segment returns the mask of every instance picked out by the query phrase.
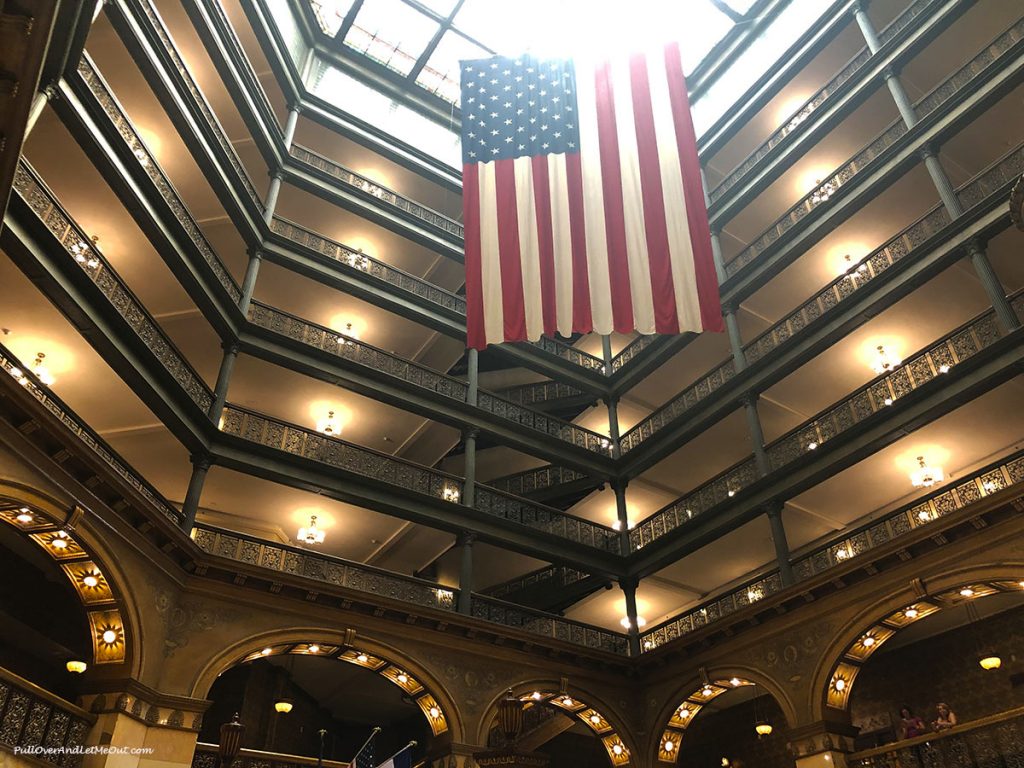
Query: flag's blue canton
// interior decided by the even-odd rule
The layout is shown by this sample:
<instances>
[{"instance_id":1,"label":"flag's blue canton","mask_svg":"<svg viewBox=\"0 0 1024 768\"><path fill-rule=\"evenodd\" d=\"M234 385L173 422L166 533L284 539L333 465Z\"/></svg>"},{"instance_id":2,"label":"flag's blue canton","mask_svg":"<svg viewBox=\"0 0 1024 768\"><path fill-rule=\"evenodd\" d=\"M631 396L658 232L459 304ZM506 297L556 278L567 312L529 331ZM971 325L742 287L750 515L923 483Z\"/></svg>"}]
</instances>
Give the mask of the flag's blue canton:
<instances>
[{"instance_id":1,"label":"flag's blue canton","mask_svg":"<svg viewBox=\"0 0 1024 768\"><path fill-rule=\"evenodd\" d=\"M579 152L579 146L575 75L571 60L541 60L528 56L517 58L498 57L462 62L461 75L462 144L464 163L480 163L509 158Z\"/></svg>"},{"instance_id":2,"label":"flag's blue canton","mask_svg":"<svg viewBox=\"0 0 1024 768\"><path fill-rule=\"evenodd\" d=\"M355 768L375 768L376 764L374 760L374 755L373 742L372 739L366 745L360 753L358 753L355 759Z\"/></svg>"}]
</instances>

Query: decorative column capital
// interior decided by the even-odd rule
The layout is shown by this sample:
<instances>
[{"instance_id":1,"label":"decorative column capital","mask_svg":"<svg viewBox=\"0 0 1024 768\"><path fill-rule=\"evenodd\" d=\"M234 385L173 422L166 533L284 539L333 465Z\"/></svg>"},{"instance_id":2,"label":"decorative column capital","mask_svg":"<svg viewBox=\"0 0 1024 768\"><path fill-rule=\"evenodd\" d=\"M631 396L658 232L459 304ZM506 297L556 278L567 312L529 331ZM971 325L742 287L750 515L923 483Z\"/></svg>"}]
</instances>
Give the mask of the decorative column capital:
<instances>
[{"instance_id":1,"label":"decorative column capital","mask_svg":"<svg viewBox=\"0 0 1024 768\"><path fill-rule=\"evenodd\" d=\"M468 427L463 430L462 436L464 441L470 439L475 440L479 437L480 431L477 427Z\"/></svg>"},{"instance_id":2,"label":"decorative column capital","mask_svg":"<svg viewBox=\"0 0 1024 768\"><path fill-rule=\"evenodd\" d=\"M56 83L52 82L47 84L41 89L41 93L50 101L53 101L59 98L59 90Z\"/></svg>"},{"instance_id":3,"label":"decorative column capital","mask_svg":"<svg viewBox=\"0 0 1024 768\"><path fill-rule=\"evenodd\" d=\"M221 346L222 350L225 354L229 354L236 357L239 353L240 349L237 339L232 339L222 342Z\"/></svg>"},{"instance_id":4,"label":"decorative column capital","mask_svg":"<svg viewBox=\"0 0 1024 768\"><path fill-rule=\"evenodd\" d=\"M936 157L938 149L932 142L928 142L921 147L918 151L919 156L924 160Z\"/></svg>"},{"instance_id":5,"label":"decorative column capital","mask_svg":"<svg viewBox=\"0 0 1024 768\"><path fill-rule=\"evenodd\" d=\"M883 81L887 81L898 76L899 70L897 67L890 63L885 66L882 70L881 73Z\"/></svg>"},{"instance_id":6,"label":"decorative column capital","mask_svg":"<svg viewBox=\"0 0 1024 768\"><path fill-rule=\"evenodd\" d=\"M209 454L192 454L190 457L190 461L194 468L198 470L206 471L212 466L212 460Z\"/></svg>"},{"instance_id":7,"label":"decorative column capital","mask_svg":"<svg viewBox=\"0 0 1024 768\"><path fill-rule=\"evenodd\" d=\"M471 531L463 531L456 535L456 546L472 546L476 541L478 537L476 533Z\"/></svg>"},{"instance_id":8,"label":"decorative column capital","mask_svg":"<svg viewBox=\"0 0 1024 768\"><path fill-rule=\"evenodd\" d=\"M979 238L975 237L967 242L966 249L968 256L973 257L986 255L986 243Z\"/></svg>"}]
</instances>

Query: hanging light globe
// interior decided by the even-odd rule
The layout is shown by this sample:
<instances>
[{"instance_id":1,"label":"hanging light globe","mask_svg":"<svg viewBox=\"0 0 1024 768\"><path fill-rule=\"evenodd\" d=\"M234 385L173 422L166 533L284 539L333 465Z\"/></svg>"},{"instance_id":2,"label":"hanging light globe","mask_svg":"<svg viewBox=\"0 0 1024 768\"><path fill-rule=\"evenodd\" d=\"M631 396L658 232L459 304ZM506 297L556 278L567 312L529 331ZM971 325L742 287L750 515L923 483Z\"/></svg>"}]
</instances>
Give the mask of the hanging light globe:
<instances>
[{"instance_id":1,"label":"hanging light globe","mask_svg":"<svg viewBox=\"0 0 1024 768\"><path fill-rule=\"evenodd\" d=\"M986 671L998 669L1001 667L1001 658L997 655L993 654L989 654L979 660L979 665Z\"/></svg>"}]
</instances>

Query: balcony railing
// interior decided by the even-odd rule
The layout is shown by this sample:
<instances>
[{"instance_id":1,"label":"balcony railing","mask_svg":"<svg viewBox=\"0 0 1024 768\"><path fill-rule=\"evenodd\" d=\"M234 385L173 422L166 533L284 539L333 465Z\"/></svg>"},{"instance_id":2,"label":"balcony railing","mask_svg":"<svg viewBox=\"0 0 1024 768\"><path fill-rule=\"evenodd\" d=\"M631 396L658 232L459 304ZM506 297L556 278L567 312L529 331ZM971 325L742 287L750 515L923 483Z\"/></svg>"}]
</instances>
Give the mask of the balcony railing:
<instances>
[{"instance_id":1,"label":"balcony railing","mask_svg":"<svg viewBox=\"0 0 1024 768\"><path fill-rule=\"evenodd\" d=\"M0 667L0 743L10 750L18 748L24 761L36 760L64 768L74 768L81 764L83 755L75 751L85 746L85 741L95 716Z\"/></svg>"},{"instance_id":2,"label":"balcony railing","mask_svg":"<svg viewBox=\"0 0 1024 768\"><path fill-rule=\"evenodd\" d=\"M405 461L304 428L228 404L221 420L221 432L291 455L350 472L387 485L456 504L464 495L464 482L462 478ZM484 514L604 551L620 552L619 536L613 530L567 514L559 510L477 485L474 509Z\"/></svg>"},{"instance_id":3,"label":"balcony railing","mask_svg":"<svg viewBox=\"0 0 1024 768\"><path fill-rule=\"evenodd\" d=\"M70 263L75 264L97 287L112 307L131 328L137 336L186 394L205 414L213 401L210 390L174 345L163 333L156 322L106 260L98 248L63 209L53 194L26 161L21 160L15 173L14 190L28 205L31 210L61 244Z\"/></svg>"},{"instance_id":4,"label":"balcony railing","mask_svg":"<svg viewBox=\"0 0 1024 768\"><path fill-rule=\"evenodd\" d=\"M794 311L745 346L744 353L749 364L766 358L785 344L793 343L825 320L830 312L893 266L906 260L915 250L949 225L951 218L942 206L938 205L920 219L867 256ZM688 387L621 437L621 452L626 454L696 407L709 396L736 376L733 360L729 359ZM1024 145L1021 145L994 163L957 191L961 204L968 210L981 203L1009 184L1024 171Z\"/></svg>"},{"instance_id":5,"label":"balcony railing","mask_svg":"<svg viewBox=\"0 0 1024 768\"><path fill-rule=\"evenodd\" d=\"M498 394L511 402L526 406L536 406L558 400L583 397L587 394L572 385L559 381L545 381L510 387L498 390Z\"/></svg>"},{"instance_id":6,"label":"balcony railing","mask_svg":"<svg viewBox=\"0 0 1024 768\"><path fill-rule=\"evenodd\" d=\"M901 118L884 130L881 134L835 171L820 181L817 187L792 206L783 216L725 265L727 275L731 277L753 262L769 248L779 242L800 223L817 217L816 210L827 206L830 200L856 176L885 154L909 130ZM1024 36L1024 18L1001 34L959 70L934 89L918 103L917 112L922 117L935 111L972 82Z\"/></svg>"},{"instance_id":7,"label":"balcony railing","mask_svg":"<svg viewBox=\"0 0 1024 768\"><path fill-rule=\"evenodd\" d=\"M853 78L873 56L866 47L860 50L830 81L804 103L785 123L716 186L709 194L711 202L715 203L767 157L789 137L800 131L808 117ZM918 0L907 8L878 35L883 46L931 7L938 5L938 0Z\"/></svg>"},{"instance_id":8,"label":"balcony railing","mask_svg":"<svg viewBox=\"0 0 1024 768\"><path fill-rule=\"evenodd\" d=\"M472 613L473 617L529 633L622 656L628 655L628 639L626 635L527 608L480 595L474 594L472 598Z\"/></svg>"},{"instance_id":9,"label":"balcony railing","mask_svg":"<svg viewBox=\"0 0 1024 768\"><path fill-rule=\"evenodd\" d=\"M223 768L322 768L351 768L351 764L332 760L319 760L314 758L248 749L241 749L232 764ZM192 757L191 768L221 768L217 745L198 742Z\"/></svg>"},{"instance_id":10,"label":"balcony railing","mask_svg":"<svg viewBox=\"0 0 1024 768\"><path fill-rule=\"evenodd\" d=\"M12 377L16 375L24 388L79 441L102 461L110 470L150 503L175 525L179 524L182 516L179 510L171 505L156 489L133 470L123 458L59 399L36 379L30 369L25 368L6 348L0 345L0 368Z\"/></svg>"},{"instance_id":11,"label":"balcony railing","mask_svg":"<svg viewBox=\"0 0 1024 768\"><path fill-rule=\"evenodd\" d=\"M199 523L194 530L193 538L197 546L206 553L245 564L275 571L414 605L454 612L457 592L436 583L375 568L318 552L266 541Z\"/></svg>"},{"instance_id":12,"label":"balcony railing","mask_svg":"<svg viewBox=\"0 0 1024 768\"><path fill-rule=\"evenodd\" d=\"M799 582L826 572L878 547L889 543L939 519L1006 488L1024 483L1024 451L1020 451L941 488L891 513L870 522L852 532L835 538L793 562L794 575ZM645 632L642 636L643 650L649 650L707 626L753 603L784 590L778 572L774 569L765 574Z\"/></svg>"},{"instance_id":13,"label":"balcony railing","mask_svg":"<svg viewBox=\"0 0 1024 768\"><path fill-rule=\"evenodd\" d=\"M263 203L242 163L205 97L189 72L161 18L150 0L123 0L124 3L142 13L181 82L185 87L195 108L204 121L222 154L229 163L239 183L257 212L263 213Z\"/></svg>"},{"instance_id":14,"label":"balcony railing","mask_svg":"<svg viewBox=\"0 0 1024 768\"><path fill-rule=\"evenodd\" d=\"M501 583L484 591L487 597L500 598L518 592L539 584L553 583L560 587L587 579L590 575L580 570L562 566L551 565L531 572L524 575Z\"/></svg>"},{"instance_id":15,"label":"balcony railing","mask_svg":"<svg viewBox=\"0 0 1024 768\"><path fill-rule=\"evenodd\" d=\"M661 337L655 334L649 335L640 335L629 343L617 354L612 359L612 372L616 373L638 356L641 352L656 342Z\"/></svg>"},{"instance_id":16,"label":"balcony railing","mask_svg":"<svg viewBox=\"0 0 1024 768\"><path fill-rule=\"evenodd\" d=\"M211 271L216 280L235 303L240 299L241 292L231 275L204 235L171 183L157 163L153 154L145 144L89 56L84 53L78 64L77 70L83 81L149 178Z\"/></svg>"},{"instance_id":17,"label":"balcony railing","mask_svg":"<svg viewBox=\"0 0 1024 768\"><path fill-rule=\"evenodd\" d=\"M779 470L836 438L863 421L894 406L900 398L943 375L996 342L1001 338L994 310L989 310L924 350L915 354L892 371L882 374L818 415L765 446L773 472ZM634 527L630 534L632 548L639 549L721 504L759 478L756 463L752 455L684 497L670 504Z\"/></svg>"},{"instance_id":18,"label":"balcony railing","mask_svg":"<svg viewBox=\"0 0 1024 768\"><path fill-rule=\"evenodd\" d=\"M586 479L587 475L581 472L565 467L554 465L548 465L496 478L485 482L489 487L517 495L522 496L538 491Z\"/></svg>"},{"instance_id":19,"label":"balcony railing","mask_svg":"<svg viewBox=\"0 0 1024 768\"><path fill-rule=\"evenodd\" d=\"M298 145L292 145L289 150L289 154L300 163L312 167L344 185L350 187L375 200L392 207L459 240L460 246L464 233L463 224L397 193L361 175L356 173L312 150Z\"/></svg>"},{"instance_id":20,"label":"balcony railing","mask_svg":"<svg viewBox=\"0 0 1024 768\"><path fill-rule=\"evenodd\" d=\"M1024 752L1024 706L965 723L944 731L928 734L848 755L845 762L852 768L906 768L921 766L940 768L999 768L1020 765Z\"/></svg>"},{"instance_id":21,"label":"balcony railing","mask_svg":"<svg viewBox=\"0 0 1024 768\"><path fill-rule=\"evenodd\" d=\"M465 382L402 358L335 331L265 305L254 302L250 307L249 319L255 325L341 359L367 367L380 374L388 375L414 387L427 390L466 404L468 387ZM553 416L527 408L485 391L478 391L477 408L527 429L603 456L611 456L611 441L602 435Z\"/></svg>"}]
</instances>

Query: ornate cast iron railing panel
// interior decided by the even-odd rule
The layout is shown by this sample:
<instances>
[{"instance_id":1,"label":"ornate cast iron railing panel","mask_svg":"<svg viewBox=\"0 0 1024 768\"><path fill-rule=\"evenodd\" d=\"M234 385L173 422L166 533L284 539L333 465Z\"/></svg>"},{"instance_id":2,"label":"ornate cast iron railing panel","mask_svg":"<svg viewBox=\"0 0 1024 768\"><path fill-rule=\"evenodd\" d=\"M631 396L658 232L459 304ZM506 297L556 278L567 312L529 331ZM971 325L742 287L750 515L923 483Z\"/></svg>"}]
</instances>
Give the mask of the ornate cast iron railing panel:
<instances>
[{"instance_id":1,"label":"ornate cast iron railing panel","mask_svg":"<svg viewBox=\"0 0 1024 768\"><path fill-rule=\"evenodd\" d=\"M475 491L475 509L486 514L497 517L585 545L609 552L617 553L621 551L619 534L612 529L574 516L553 508L477 484Z\"/></svg>"},{"instance_id":2,"label":"ornate cast iron railing panel","mask_svg":"<svg viewBox=\"0 0 1024 768\"><path fill-rule=\"evenodd\" d=\"M573 469L555 465L547 465L496 478L486 481L486 485L494 489L521 496L540 490L546 489L586 479L588 475Z\"/></svg>"},{"instance_id":3,"label":"ornate cast iron railing panel","mask_svg":"<svg viewBox=\"0 0 1024 768\"><path fill-rule=\"evenodd\" d=\"M918 388L948 373L956 366L998 341L1001 337L994 311L989 310L932 345L925 351L916 353L892 371L877 377L818 415L765 446L773 472L779 470L874 415L891 407L901 398ZM639 549L727 499L759 478L751 456L687 496L672 503L637 525L630 533L632 548Z\"/></svg>"},{"instance_id":4,"label":"ornate cast iron railing panel","mask_svg":"<svg viewBox=\"0 0 1024 768\"><path fill-rule=\"evenodd\" d=\"M944 516L968 506L1001 490L1024 482L1024 450L971 474L862 527L855 531L835 539L794 561L793 568L796 579L802 581L825 572L877 547L887 544ZM696 608L689 610L642 635L643 649L648 650L702 628L748 605L783 589L777 569L768 573Z\"/></svg>"},{"instance_id":5,"label":"ornate cast iron railing panel","mask_svg":"<svg viewBox=\"0 0 1024 768\"><path fill-rule=\"evenodd\" d=\"M229 768L355 768L353 764L331 760L319 760L308 757L245 749L241 749ZM192 757L191 768L222 768L218 752L218 745L198 742Z\"/></svg>"},{"instance_id":6,"label":"ornate cast iron railing panel","mask_svg":"<svg viewBox=\"0 0 1024 768\"><path fill-rule=\"evenodd\" d=\"M212 395L207 386L162 331L140 302L112 268L97 248L60 205L53 194L28 164L22 159L17 169L14 182L14 190L60 243L71 263L76 264L97 287L113 308L131 328L193 402L205 413L212 403Z\"/></svg>"},{"instance_id":7,"label":"ornate cast iron railing panel","mask_svg":"<svg viewBox=\"0 0 1024 768\"><path fill-rule=\"evenodd\" d=\"M895 264L904 261L914 250L947 227L953 221L942 206L938 205L916 222L902 231L856 264L795 310L745 346L744 351L748 364L761 360L783 345L797 339L824 318L828 313ZM731 358L699 380L635 426L621 438L621 450L623 454L633 450L668 424L692 409L708 396L734 377L734 367ZM1024 171L1024 144L998 160L957 191L961 204L968 210L990 198Z\"/></svg>"},{"instance_id":8,"label":"ornate cast iron railing panel","mask_svg":"<svg viewBox=\"0 0 1024 768\"><path fill-rule=\"evenodd\" d=\"M151 485L132 470L126 461L59 399L37 380L7 349L0 345L0 368L9 375L18 377L22 382L22 386L74 436L96 455L119 477L176 525L181 521L181 512L174 507Z\"/></svg>"},{"instance_id":9,"label":"ornate cast iron railing panel","mask_svg":"<svg viewBox=\"0 0 1024 768\"><path fill-rule=\"evenodd\" d=\"M573 621L554 615L541 612L479 595L472 595L472 617L510 627L533 634L618 655L628 655L628 640L626 635Z\"/></svg>"},{"instance_id":10,"label":"ornate cast iron railing panel","mask_svg":"<svg viewBox=\"0 0 1024 768\"><path fill-rule=\"evenodd\" d=\"M461 478L408 462L232 405L227 405L221 420L221 432L291 455L350 472L405 490L457 504L464 494L464 482ZM479 512L588 546L611 552L619 552L619 536L612 530L567 514L559 510L478 486L475 495L475 509Z\"/></svg>"},{"instance_id":11,"label":"ornate cast iron railing panel","mask_svg":"<svg viewBox=\"0 0 1024 768\"><path fill-rule=\"evenodd\" d=\"M296 160L326 174L346 187L350 187L384 204L388 205L441 231L461 241L463 237L463 225L456 221L374 182L367 178L350 170L320 154L308 148L292 144L288 153Z\"/></svg>"},{"instance_id":12,"label":"ornate cast iron railing panel","mask_svg":"<svg viewBox=\"0 0 1024 768\"><path fill-rule=\"evenodd\" d=\"M866 47L860 50L824 87L806 101L786 122L761 145L756 149L735 169L724 178L709 194L711 202L715 203L721 198L790 136L798 132L810 115L819 108L845 84L853 78L873 56ZM883 45L894 37L922 14L930 6L938 5L937 0L917 0L883 30L879 34L879 38Z\"/></svg>"},{"instance_id":13,"label":"ornate cast iron railing panel","mask_svg":"<svg viewBox=\"0 0 1024 768\"><path fill-rule=\"evenodd\" d=\"M1018 708L963 724L946 731L931 733L849 755L846 762L852 768L1019 768L1024 765L1024 708Z\"/></svg>"},{"instance_id":14,"label":"ornate cast iron railing panel","mask_svg":"<svg viewBox=\"0 0 1024 768\"><path fill-rule=\"evenodd\" d=\"M728 277L732 277L781 239L799 223L823 206L860 172L886 153L908 130L901 117L852 158L819 183L818 187L802 198L769 228L725 265ZM959 70L934 89L917 104L918 115L924 116L933 112L974 81L978 75L990 67L999 57L1024 36L1024 19L1005 31Z\"/></svg>"},{"instance_id":15,"label":"ornate cast iron railing panel","mask_svg":"<svg viewBox=\"0 0 1024 768\"><path fill-rule=\"evenodd\" d=\"M0 743L12 750L17 747L23 756L64 768L74 768L81 764L83 755L75 752L85 746L86 737L95 717L0 667Z\"/></svg>"},{"instance_id":16,"label":"ornate cast iron railing panel","mask_svg":"<svg viewBox=\"0 0 1024 768\"><path fill-rule=\"evenodd\" d=\"M582 397L588 393L561 381L544 381L534 383L510 387L498 390L496 394L511 402L526 406L534 406L562 399Z\"/></svg>"},{"instance_id":17,"label":"ornate cast iron railing panel","mask_svg":"<svg viewBox=\"0 0 1024 768\"><path fill-rule=\"evenodd\" d=\"M207 125L219 148L228 161L246 195L260 213L264 210L262 201L241 161L202 92L194 80L179 54L174 42L163 22L150 0L121 0L126 4L136 9L142 13L182 82L196 110Z\"/></svg>"},{"instance_id":18,"label":"ornate cast iron railing panel","mask_svg":"<svg viewBox=\"0 0 1024 768\"><path fill-rule=\"evenodd\" d=\"M638 356L644 350L657 341L660 337L656 334L640 335L633 340L616 355L612 359L612 373L616 373Z\"/></svg>"},{"instance_id":19,"label":"ornate cast iron railing panel","mask_svg":"<svg viewBox=\"0 0 1024 768\"><path fill-rule=\"evenodd\" d=\"M331 437L326 436L315 431L246 410L229 404L223 412L220 428L222 432L260 445L376 480L403 489L439 499L462 498L463 482L461 478L408 462Z\"/></svg>"},{"instance_id":20,"label":"ornate cast iron railing panel","mask_svg":"<svg viewBox=\"0 0 1024 768\"><path fill-rule=\"evenodd\" d=\"M589 577L588 573L564 566L551 565L502 583L485 591L486 596L494 598L502 598L507 595L523 590L535 585L549 581L556 582L560 587L579 582Z\"/></svg>"},{"instance_id":21,"label":"ornate cast iron railing panel","mask_svg":"<svg viewBox=\"0 0 1024 768\"><path fill-rule=\"evenodd\" d=\"M271 230L282 237L352 269L357 270L457 314L465 316L466 306L464 298L362 253L360 249L355 249L323 237L306 228L276 216L271 223Z\"/></svg>"},{"instance_id":22,"label":"ornate cast iron railing panel","mask_svg":"<svg viewBox=\"0 0 1024 768\"><path fill-rule=\"evenodd\" d=\"M454 611L456 602L454 591L435 583L386 571L321 553L261 540L200 524L194 531L193 538L198 547L209 554L246 564L411 604L447 611Z\"/></svg>"},{"instance_id":23,"label":"ornate cast iron railing panel","mask_svg":"<svg viewBox=\"0 0 1024 768\"><path fill-rule=\"evenodd\" d=\"M249 319L255 325L332 355L394 377L407 384L434 392L462 403L466 403L468 388L466 383L334 331L265 305L253 302L249 312ZM530 409L484 391L479 391L477 407L502 419L584 449L606 456L611 452L610 440L596 433L556 417Z\"/></svg>"},{"instance_id":24,"label":"ornate cast iron railing panel","mask_svg":"<svg viewBox=\"0 0 1024 768\"><path fill-rule=\"evenodd\" d=\"M204 235L171 183L157 163L154 156L145 145L121 106L87 54L83 54L77 69L83 81L149 178L212 272L217 282L228 294L235 303L241 298L241 292L231 275Z\"/></svg>"}]
</instances>

